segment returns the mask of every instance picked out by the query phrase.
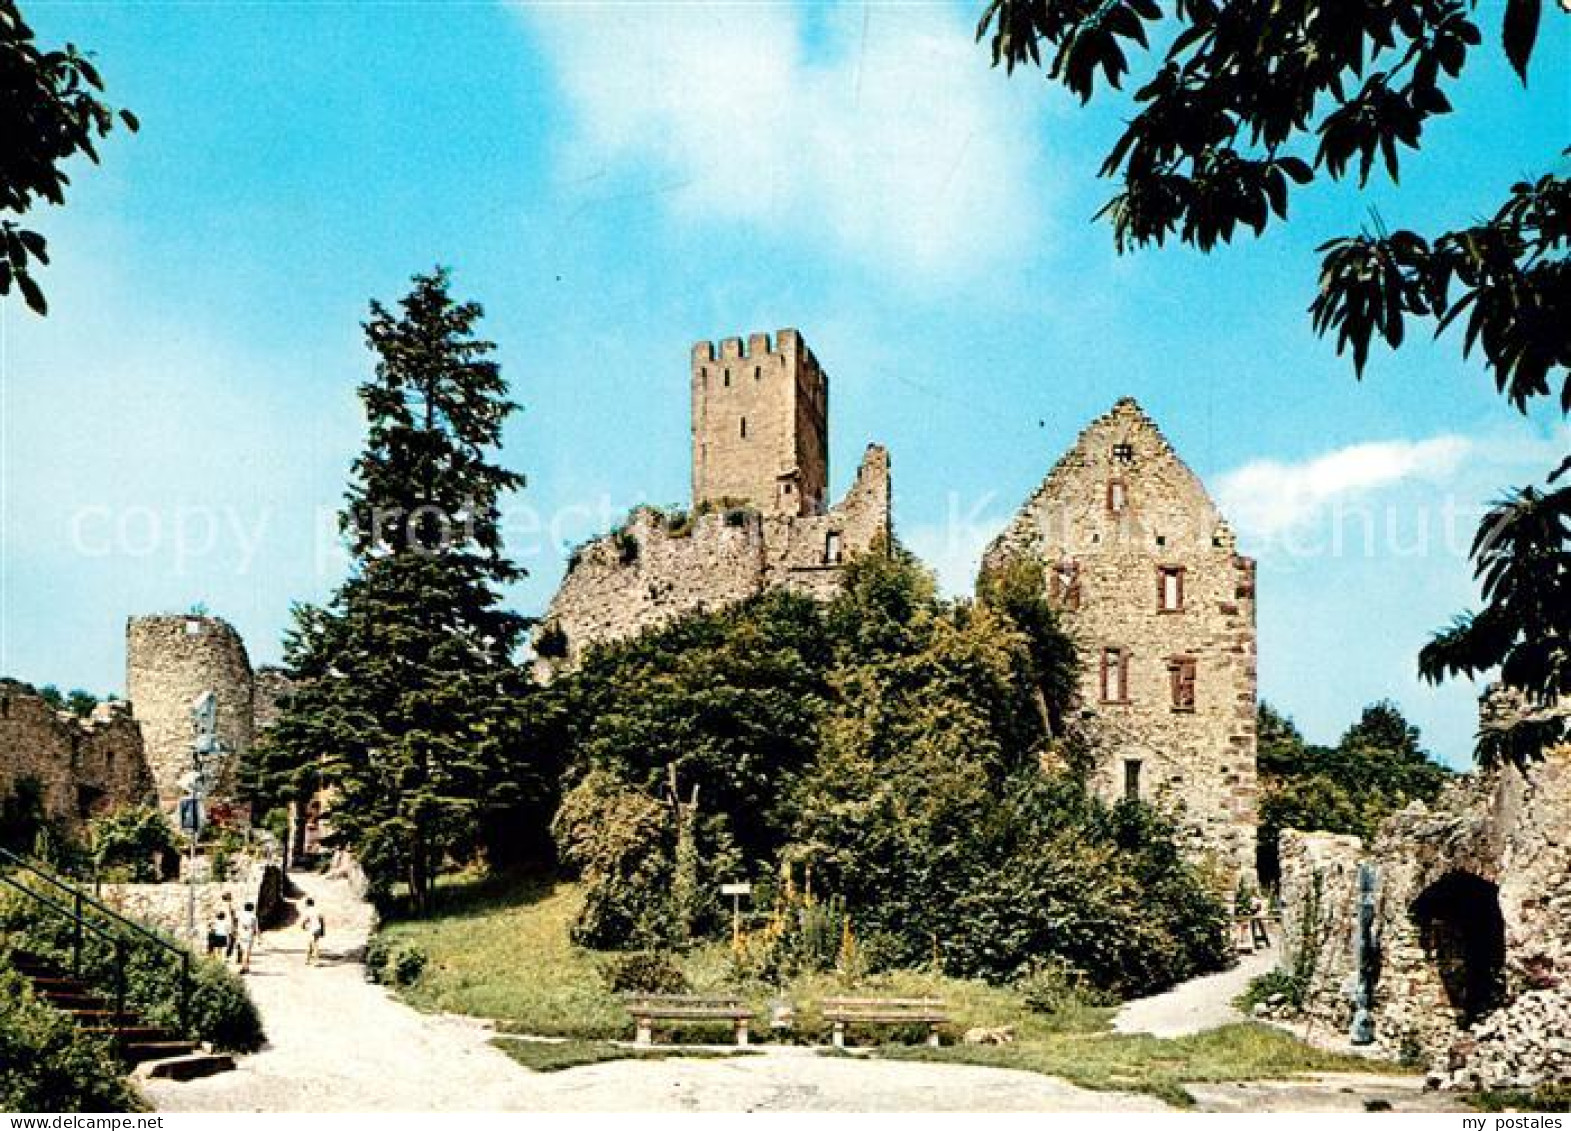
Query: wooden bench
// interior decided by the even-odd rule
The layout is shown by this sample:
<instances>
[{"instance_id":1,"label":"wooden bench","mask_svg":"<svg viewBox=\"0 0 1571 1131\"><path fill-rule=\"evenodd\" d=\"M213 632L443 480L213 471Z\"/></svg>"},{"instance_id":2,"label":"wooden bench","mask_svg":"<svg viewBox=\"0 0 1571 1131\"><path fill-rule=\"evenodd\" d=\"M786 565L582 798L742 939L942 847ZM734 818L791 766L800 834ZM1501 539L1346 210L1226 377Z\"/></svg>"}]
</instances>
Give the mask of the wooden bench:
<instances>
[{"instance_id":1,"label":"wooden bench","mask_svg":"<svg viewBox=\"0 0 1571 1131\"><path fill-rule=\"evenodd\" d=\"M936 1048L940 1043L939 1026L950 1021L942 1000L933 998L833 998L822 1000L821 1011L824 1019L833 1023L833 1045L837 1048L844 1048L847 1026L852 1024L871 1025L927 1025L929 1033L927 1043Z\"/></svg>"},{"instance_id":2,"label":"wooden bench","mask_svg":"<svg viewBox=\"0 0 1571 1131\"><path fill-rule=\"evenodd\" d=\"M739 997L655 994L624 994L624 1004L635 1023L635 1044L642 1046L652 1045L654 1022L659 1021L682 1023L687 1022L726 1021L733 1025L737 1046L748 1046L752 1009Z\"/></svg>"}]
</instances>

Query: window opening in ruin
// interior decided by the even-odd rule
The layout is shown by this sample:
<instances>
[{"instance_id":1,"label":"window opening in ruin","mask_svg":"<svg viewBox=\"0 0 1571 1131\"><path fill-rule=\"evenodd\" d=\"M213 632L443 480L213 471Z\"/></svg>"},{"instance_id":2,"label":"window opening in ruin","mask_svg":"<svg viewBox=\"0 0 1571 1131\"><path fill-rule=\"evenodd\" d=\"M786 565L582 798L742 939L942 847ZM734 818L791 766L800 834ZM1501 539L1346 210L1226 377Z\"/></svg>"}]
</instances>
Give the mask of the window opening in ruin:
<instances>
[{"instance_id":1,"label":"window opening in ruin","mask_svg":"<svg viewBox=\"0 0 1571 1131\"><path fill-rule=\"evenodd\" d=\"M747 435L747 422L745 417L740 418L740 438L746 439Z\"/></svg>"},{"instance_id":2,"label":"window opening in ruin","mask_svg":"<svg viewBox=\"0 0 1571 1131\"><path fill-rule=\"evenodd\" d=\"M201 621L193 619L187 619L184 623L184 630L186 635L191 636L200 635L202 628Z\"/></svg>"},{"instance_id":3,"label":"window opening in ruin","mask_svg":"<svg viewBox=\"0 0 1571 1131\"><path fill-rule=\"evenodd\" d=\"M1184 602L1184 569L1180 567L1159 567L1158 606L1160 612L1173 612L1182 611Z\"/></svg>"},{"instance_id":4,"label":"window opening in ruin","mask_svg":"<svg viewBox=\"0 0 1571 1131\"><path fill-rule=\"evenodd\" d=\"M1125 509L1127 501L1127 492L1125 482L1119 478L1108 481L1107 490L1107 509L1113 513L1120 513Z\"/></svg>"},{"instance_id":5,"label":"window opening in ruin","mask_svg":"<svg viewBox=\"0 0 1571 1131\"><path fill-rule=\"evenodd\" d=\"M1169 661L1168 668L1170 676L1172 708L1175 712L1192 712L1195 708L1195 690L1197 662L1193 657L1176 657Z\"/></svg>"},{"instance_id":6,"label":"window opening in ruin","mask_svg":"<svg viewBox=\"0 0 1571 1131\"><path fill-rule=\"evenodd\" d=\"M1458 1011L1460 1024L1468 1026L1501 1004L1504 994L1505 932L1496 885L1469 873L1451 872L1429 887L1412 903L1411 910L1425 954L1434 965L1449 1004Z\"/></svg>"},{"instance_id":7,"label":"window opening in ruin","mask_svg":"<svg viewBox=\"0 0 1571 1131\"><path fill-rule=\"evenodd\" d=\"M1126 650L1119 647L1108 647L1103 650L1101 670L1101 697L1103 702L1112 703L1123 703L1128 701L1128 659Z\"/></svg>"},{"instance_id":8,"label":"window opening in ruin","mask_svg":"<svg viewBox=\"0 0 1571 1131\"><path fill-rule=\"evenodd\" d=\"M10 701L9 697L0 697L0 718L8 718L10 714Z\"/></svg>"},{"instance_id":9,"label":"window opening in ruin","mask_svg":"<svg viewBox=\"0 0 1571 1131\"><path fill-rule=\"evenodd\" d=\"M842 549L841 534L836 531L826 533L824 561L829 564L840 564L842 560Z\"/></svg>"},{"instance_id":10,"label":"window opening in ruin","mask_svg":"<svg viewBox=\"0 0 1571 1131\"><path fill-rule=\"evenodd\" d=\"M1124 774L1123 795L1126 800L1135 801L1141 798L1141 778L1142 762L1138 759L1125 759L1124 764Z\"/></svg>"},{"instance_id":11,"label":"window opening in ruin","mask_svg":"<svg viewBox=\"0 0 1571 1131\"><path fill-rule=\"evenodd\" d=\"M1133 447L1130 443L1122 442L1114 445L1113 450L1113 457L1116 462L1127 465L1133 463L1134 451Z\"/></svg>"},{"instance_id":12,"label":"window opening in ruin","mask_svg":"<svg viewBox=\"0 0 1571 1131\"><path fill-rule=\"evenodd\" d=\"M1081 598L1079 563L1072 560L1063 560L1054 566L1050 579L1050 598L1057 606L1069 610L1079 610Z\"/></svg>"}]
</instances>

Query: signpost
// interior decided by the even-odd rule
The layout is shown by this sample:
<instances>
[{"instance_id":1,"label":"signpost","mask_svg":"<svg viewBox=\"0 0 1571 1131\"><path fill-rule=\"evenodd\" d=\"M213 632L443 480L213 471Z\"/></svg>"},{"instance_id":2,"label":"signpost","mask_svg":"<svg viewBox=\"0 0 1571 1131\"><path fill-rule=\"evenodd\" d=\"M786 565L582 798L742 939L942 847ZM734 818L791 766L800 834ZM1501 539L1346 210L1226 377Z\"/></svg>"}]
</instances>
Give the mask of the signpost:
<instances>
[{"instance_id":1,"label":"signpost","mask_svg":"<svg viewBox=\"0 0 1571 1131\"><path fill-rule=\"evenodd\" d=\"M188 887L187 928L189 938L194 942L198 940L196 917L196 863L199 839L205 823L205 800L214 787L218 760L225 751L216 733L217 711L216 695L211 689L197 696L190 705L193 730L191 769L179 779L183 794L179 803L179 824L188 837L187 879Z\"/></svg>"},{"instance_id":2,"label":"signpost","mask_svg":"<svg viewBox=\"0 0 1571 1131\"><path fill-rule=\"evenodd\" d=\"M721 894L732 897L733 903L733 949L739 951L741 947L741 913L740 909L741 899L752 894L752 885L748 883L729 883L721 885Z\"/></svg>"}]
</instances>

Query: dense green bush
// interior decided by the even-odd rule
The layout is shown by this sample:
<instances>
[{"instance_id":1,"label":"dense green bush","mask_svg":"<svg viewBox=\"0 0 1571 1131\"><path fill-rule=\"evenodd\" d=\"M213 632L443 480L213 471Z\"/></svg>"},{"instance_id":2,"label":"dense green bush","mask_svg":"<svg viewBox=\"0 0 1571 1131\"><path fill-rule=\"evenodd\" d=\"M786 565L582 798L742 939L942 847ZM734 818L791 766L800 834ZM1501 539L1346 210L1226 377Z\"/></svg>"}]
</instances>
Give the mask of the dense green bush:
<instances>
[{"instance_id":1,"label":"dense green bush","mask_svg":"<svg viewBox=\"0 0 1571 1131\"><path fill-rule=\"evenodd\" d=\"M0 957L0 1111L65 1113L142 1111L141 1101L126 1082L108 1044L81 1031L67 1016L35 999L27 982Z\"/></svg>"},{"instance_id":2,"label":"dense green bush","mask_svg":"<svg viewBox=\"0 0 1571 1131\"><path fill-rule=\"evenodd\" d=\"M1033 962L1055 957L1088 972L1095 988L1135 995L1228 963L1226 911L1177 849L1172 826L1141 805L1104 806L1088 795L1060 726L1074 682L1075 654L1041 595L1041 573L1009 568L992 576L981 603L940 601L930 576L898 548L851 561L843 592L826 605L780 592L592 651L582 670L551 685L571 785L553 826L561 859L586 882L586 905L574 928L575 941L598 947L660 949L724 931L729 917L715 896L721 883L745 878L755 883L754 909L770 917L736 957L739 978L777 982L801 970L935 966L948 973L1006 983L1029 973ZM773 886L795 870L818 898ZM1044 775L1047 754L1068 769Z\"/></svg>"},{"instance_id":3,"label":"dense green bush","mask_svg":"<svg viewBox=\"0 0 1571 1131\"><path fill-rule=\"evenodd\" d=\"M193 955L188 1035L226 1051L250 1052L260 1047L264 1039L260 1017L239 976L220 961ZM126 931L126 1002L150 1023L179 1031L181 991L181 962L171 953ZM72 924L15 892L0 893L0 930L10 951L25 953L65 969L71 964ZM111 943L91 932L85 934L80 977L102 995L112 1000L117 990L115 950Z\"/></svg>"},{"instance_id":4,"label":"dense green bush","mask_svg":"<svg viewBox=\"0 0 1571 1131\"><path fill-rule=\"evenodd\" d=\"M613 993L681 994L689 992L691 987L681 967L670 956L657 952L635 952L610 959L603 971L607 986Z\"/></svg>"},{"instance_id":5,"label":"dense green bush","mask_svg":"<svg viewBox=\"0 0 1571 1131\"><path fill-rule=\"evenodd\" d=\"M128 806L94 819L89 826L92 850L101 875L106 879L127 882L151 882L160 879L158 860L178 851L178 842L173 828L161 810L151 806Z\"/></svg>"}]
</instances>

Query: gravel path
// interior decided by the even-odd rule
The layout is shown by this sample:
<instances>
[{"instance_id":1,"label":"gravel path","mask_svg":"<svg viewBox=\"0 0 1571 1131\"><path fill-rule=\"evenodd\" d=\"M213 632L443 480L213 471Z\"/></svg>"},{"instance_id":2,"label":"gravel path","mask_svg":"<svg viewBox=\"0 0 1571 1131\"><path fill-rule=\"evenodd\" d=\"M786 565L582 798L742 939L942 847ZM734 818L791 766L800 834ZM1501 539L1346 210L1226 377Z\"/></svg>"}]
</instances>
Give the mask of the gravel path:
<instances>
[{"instance_id":1,"label":"gravel path","mask_svg":"<svg viewBox=\"0 0 1571 1131\"><path fill-rule=\"evenodd\" d=\"M988 1068L824 1057L802 1048L772 1049L760 1055L733 1059L612 1062L546 1075L525 1070L488 1044L489 1028L472 1020L415 1012L364 979L358 957L370 930L371 914L341 880L301 874L292 880L324 910L329 929L321 967L303 965L304 935L292 927L265 935L249 980L271 1043L231 1072L187 1083L152 1081L143 1086L148 1098L159 1111L739 1110L1002 1110L1163 1111L1163 1105L1150 1097L1088 1091L1039 1074Z\"/></svg>"},{"instance_id":2,"label":"gravel path","mask_svg":"<svg viewBox=\"0 0 1571 1131\"><path fill-rule=\"evenodd\" d=\"M1217 1028L1247 1019L1232 1004L1254 977L1267 972L1276 965L1278 952L1276 946L1244 956L1233 969L1191 980L1164 993L1127 1002L1114 1017L1113 1028L1120 1033L1145 1033L1164 1038L1174 1038Z\"/></svg>"}]
</instances>

